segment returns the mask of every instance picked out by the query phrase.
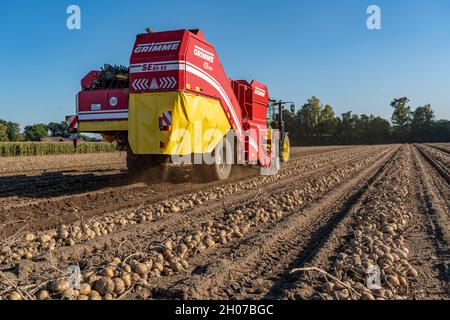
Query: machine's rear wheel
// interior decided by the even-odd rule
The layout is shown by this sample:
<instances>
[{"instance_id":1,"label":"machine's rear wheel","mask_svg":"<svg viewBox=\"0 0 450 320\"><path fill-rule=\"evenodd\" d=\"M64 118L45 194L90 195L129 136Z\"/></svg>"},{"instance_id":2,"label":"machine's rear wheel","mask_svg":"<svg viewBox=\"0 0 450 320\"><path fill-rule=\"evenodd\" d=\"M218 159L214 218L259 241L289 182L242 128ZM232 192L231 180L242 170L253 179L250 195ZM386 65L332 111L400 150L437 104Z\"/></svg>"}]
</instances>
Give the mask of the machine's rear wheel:
<instances>
[{"instance_id":1,"label":"machine's rear wheel","mask_svg":"<svg viewBox=\"0 0 450 320\"><path fill-rule=\"evenodd\" d=\"M291 152L291 147L289 138L286 134L283 140L283 147L281 159L283 162L287 162L290 160Z\"/></svg>"},{"instance_id":2,"label":"machine's rear wheel","mask_svg":"<svg viewBox=\"0 0 450 320\"><path fill-rule=\"evenodd\" d=\"M216 148L211 155L214 160L214 164L210 165L206 164L198 165L194 166L196 173L200 175L203 180L210 181L217 181L224 180L228 179L231 173L233 160L231 146L228 140L225 138L219 144Z\"/></svg>"}]
</instances>

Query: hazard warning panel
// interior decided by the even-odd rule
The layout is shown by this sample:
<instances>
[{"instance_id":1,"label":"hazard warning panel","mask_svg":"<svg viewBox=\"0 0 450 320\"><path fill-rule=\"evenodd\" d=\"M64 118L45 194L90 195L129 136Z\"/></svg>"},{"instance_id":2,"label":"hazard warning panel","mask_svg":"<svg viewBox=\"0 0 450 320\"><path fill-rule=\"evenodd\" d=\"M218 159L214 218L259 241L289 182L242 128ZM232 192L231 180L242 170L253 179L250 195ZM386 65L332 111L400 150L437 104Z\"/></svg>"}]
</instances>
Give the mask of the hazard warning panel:
<instances>
[{"instance_id":1,"label":"hazard warning panel","mask_svg":"<svg viewBox=\"0 0 450 320\"><path fill-rule=\"evenodd\" d=\"M163 112L162 115L159 120L160 120L160 130L163 131L169 131L171 130L172 122L172 112L168 111L167 112Z\"/></svg>"},{"instance_id":2,"label":"hazard warning panel","mask_svg":"<svg viewBox=\"0 0 450 320\"><path fill-rule=\"evenodd\" d=\"M138 78L133 81L131 85L133 89L133 90L137 91L154 90L173 89L177 88L177 86L178 82L176 78L172 76L168 77L150 78Z\"/></svg>"},{"instance_id":3,"label":"hazard warning panel","mask_svg":"<svg viewBox=\"0 0 450 320\"><path fill-rule=\"evenodd\" d=\"M66 122L68 126L68 131L71 132L76 132L78 129L78 117L75 115L65 116L66 120Z\"/></svg>"}]
</instances>

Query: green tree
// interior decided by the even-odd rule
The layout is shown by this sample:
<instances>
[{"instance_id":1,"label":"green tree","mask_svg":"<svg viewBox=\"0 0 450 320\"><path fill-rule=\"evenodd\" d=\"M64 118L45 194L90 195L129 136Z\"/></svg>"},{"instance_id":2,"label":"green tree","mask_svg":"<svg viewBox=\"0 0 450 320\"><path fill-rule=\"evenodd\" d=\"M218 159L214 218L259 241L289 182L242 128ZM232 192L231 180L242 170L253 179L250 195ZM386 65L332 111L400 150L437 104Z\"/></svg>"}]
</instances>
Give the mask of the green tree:
<instances>
[{"instance_id":1,"label":"green tree","mask_svg":"<svg viewBox=\"0 0 450 320\"><path fill-rule=\"evenodd\" d=\"M301 131L298 137L306 144L312 144L316 143L317 126L320 120L321 110L320 100L314 96L312 98L308 99L307 103L303 105L298 115L298 120Z\"/></svg>"},{"instance_id":2,"label":"green tree","mask_svg":"<svg viewBox=\"0 0 450 320\"><path fill-rule=\"evenodd\" d=\"M385 144L389 142L390 136L390 131L391 127L390 122L380 117L375 117L371 116L373 117L370 124L369 141L370 144Z\"/></svg>"},{"instance_id":3,"label":"green tree","mask_svg":"<svg viewBox=\"0 0 450 320\"><path fill-rule=\"evenodd\" d=\"M21 137L20 131L20 127L18 123L10 122L11 121L6 121L2 119L0 119L0 123L7 127L7 132L8 140L11 141L19 141Z\"/></svg>"},{"instance_id":4,"label":"green tree","mask_svg":"<svg viewBox=\"0 0 450 320\"><path fill-rule=\"evenodd\" d=\"M383 118L365 114L359 115L348 112L337 117L330 105L321 106L319 98L313 97L302 106L301 110L293 116L286 111L284 118L286 122L286 129L291 135L291 142L295 145L356 144L384 144L394 142L398 143L415 142L450 142L450 121L446 120L435 121L433 111L430 105L419 107L412 113L409 105L409 100L405 97L393 100L391 105L394 109L391 122Z\"/></svg>"},{"instance_id":5,"label":"green tree","mask_svg":"<svg viewBox=\"0 0 450 320\"><path fill-rule=\"evenodd\" d=\"M358 120L357 116L353 115L351 111L350 111L341 115L341 120L339 123L336 133L336 137L339 144L346 144L344 145L353 144L354 142L354 137L353 139L354 134L355 120Z\"/></svg>"},{"instance_id":6,"label":"green tree","mask_svg":"<svg viewBox=\"0 0 450 320\"><path fill-rule=\"evenodd\" d=\"M411 129L412 141L417 142L432 142L433 138L434 113L432 109L430 104L423 106L419 107L414 111L413 115L413 119L411 125Z\"/></svg>"},{"instance_id":7,"label":"green tree","mask_svg":"<svg viewBox=\"0 0 450 320\"><path fill-rule=\"evenodd\" d=\"M8 131L8 135L9 141L20 141L21 139L20 126L18 123L12 122L8 122L7 125Z\"/></svg>"},{"instance_id":8,"label":"green tree","mask_svg":"<svg viewBox=\"0 0 450 320\"><path fill-rule=\"evenodd\" d=\"M397 142L404 143L408 142L410 137L409 138L410 132L410 128L412 117L411 107L409 105L409 100L406 96L401 98L395 99L391 102L391 107L394 108L394 111L391 119L393 124L393 133L395 138Z\"/></svg>"},{"instance_id":9,"label":"green tree","mask_svg":"<svg viewBox=\"0 0 450 320\"><path fill-rule=\"evenodd\" d=\"M58 123L52 122L47 125L47 127L50 132L50 136L55 137L59 137L68 138L70 134L68 131L68 126L66 122L64 121L65 122Z\"/></svg>"},{"instance_id":10,"label":"green tree","mask_svg":"<svg viewBox=\"0 0 450 320\"><path fill-rule=\"evenodd\" d=\"M433 142L450 142L450 121L441 119L442 120L435 121L433 125Z\"/></svg>"},{"instance_id":11,"label":"green tree","mask_svg":"<svg viewBox=\"0 0 450 320\"><path fill-rule=\"evenodd\" d=\"M325 105L321 111L317 131L318 129L318 134L320 138L320 144L324 145L329 144L335 143L335 132L339 124L339 119L337 118L333 109L330 105Z\"/></svg>"},{"instance_id":12,"label":"green tree","mask_svg":"<svg viewBox=\"0 0 450 320\"><path fill-rule=\"evenodd\" d=\"M0 123L0 142L5 142L9 141L8 139L7 130L7 126L2 123Z\"/></svg>"},{"instance_id":13,"label":"green tree","mask_svg":"<svg viewBox=\"0 0 450 320\"><path fill-rule=\"evenodd\" d=\"M30 141L37 141L42 138L48 137L48 129L46 125L44 124L34 124L36 125L26 126L24 130L24 136L25 140Z\"/></svg>"}]
</instances>

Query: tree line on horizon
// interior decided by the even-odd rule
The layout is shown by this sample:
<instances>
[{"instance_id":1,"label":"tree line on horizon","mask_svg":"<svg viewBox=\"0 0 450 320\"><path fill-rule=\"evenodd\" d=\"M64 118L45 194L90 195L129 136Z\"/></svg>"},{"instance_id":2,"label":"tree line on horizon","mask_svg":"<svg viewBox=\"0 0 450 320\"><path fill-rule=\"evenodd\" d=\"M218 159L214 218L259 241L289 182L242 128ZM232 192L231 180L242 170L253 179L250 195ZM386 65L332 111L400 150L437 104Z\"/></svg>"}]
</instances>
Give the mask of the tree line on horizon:
<instances>
[{"instance_id":1,"label":"tree line on horizon","mask_svg":"<svg viewBox=\"0 0 450 320\"><path fill-rule=\"evenodd\" d=\"M41 123L27 126L24 129L22 133L19 124L17 123L0 119L0 142L34 141L38 141L44 138L49 137L54 137L67 138L71 135L68 131L68 127L67 123L63 121L59 123L53 122L46 124ZM81 135L84 141L98 141L98 139L89 137L84 135Z\"/></svg>"},{"instance_id":2,"label":"tree line on horizon","mask_svg":"<svg viewBox=\"0 0 450 320\"><path fill-rule=\"evenodd\" d=\"M390 104L393 109L393 113L390 121L378 116L361 114L363 115L354 114L350 111L337 117L331 105L322 105L318 97L313 96L294 114L284 109L285 127L290 136L291 144L299 146L330 145L352 145L402 143L450 142L450 120L437 120L430 104L418 107L414 111L409 104L409 99L405 97L394 99ZM37 141L46 137L59 137L68 138L67 122L27 125L22 133L18 123L7 121L0 119L0 142L17 141ZM84 141L97 140L89 137L83 136Z\"/></svg>"},{"instance_id":3,"label":"tree line on horizon","mask_svg":"<svg viewBox=\"0 0 450 320\"><path fill-rule=\"evenodd\" d=\"M415 143L450 142L450 120L437 120L430 104L420 106L413 110L409 104L410 100L406 97L394 99L390 104L393 109L393 113L390 121L378 116L362 114L363 115L354 114L350 111L338 116L330 105L322 105L318 97L313 96L294 114L284 109L284 117L286 130L289 134L292 145L303 146L338 145L365 145L397 143Z\"/></svg>"}]
</instances>

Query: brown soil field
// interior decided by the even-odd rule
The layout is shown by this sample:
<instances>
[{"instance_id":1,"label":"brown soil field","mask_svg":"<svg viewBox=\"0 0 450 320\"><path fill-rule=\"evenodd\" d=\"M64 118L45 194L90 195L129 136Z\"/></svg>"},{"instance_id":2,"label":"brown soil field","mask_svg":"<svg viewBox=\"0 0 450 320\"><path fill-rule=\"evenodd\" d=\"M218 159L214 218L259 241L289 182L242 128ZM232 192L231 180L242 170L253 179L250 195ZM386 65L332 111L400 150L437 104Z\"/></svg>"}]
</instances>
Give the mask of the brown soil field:
<instances>
[{"instance_id":1,"label":"brown soil field","mask_svg":"<svg viewBox=\"0 0 450 320\"><path fill-rule=\"evenodd\" d=\"M416 145L354 146L294 148L291 159L275 176L261 176L257 169L236 170L231 178L225 182L201 183L191 179L163 182L152 179L152 171L139 179L128 176L123 153L0 158L0 299L22 300L67 299L90 300L141 299L220 299L373 300L450 299L450 144L420 144ZM69 267L81 270L81 285L69 286ZM377 266L380 287L374 288L367 282L369 269Z\"/></svg>"}]
</instances>

